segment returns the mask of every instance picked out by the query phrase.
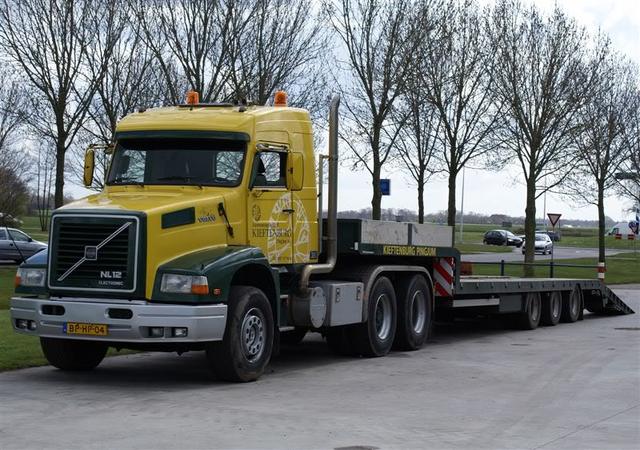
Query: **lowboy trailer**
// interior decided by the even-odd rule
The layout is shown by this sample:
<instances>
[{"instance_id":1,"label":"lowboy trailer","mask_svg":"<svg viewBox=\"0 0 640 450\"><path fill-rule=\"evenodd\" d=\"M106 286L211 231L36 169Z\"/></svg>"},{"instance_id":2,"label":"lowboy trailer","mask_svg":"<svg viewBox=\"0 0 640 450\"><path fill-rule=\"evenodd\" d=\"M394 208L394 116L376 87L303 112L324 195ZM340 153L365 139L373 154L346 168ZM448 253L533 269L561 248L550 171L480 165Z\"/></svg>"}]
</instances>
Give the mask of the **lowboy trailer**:
<instances>
[{"instance_id":1,"label":"lowboy trailer","mask_svg":"<svg viewBox=\"0 0 640 450\"><path fill-rule=\"evenodd\" d=\"M273 107L200 103L192 91L185 105L132 112L118 124L115 143L104 150L113 155L103 191L55 210L51 218L49 248L21 264L16 275L16 294L11 300L11 320L15 331L39 337L47 361L62 370L92 370L102 361L109 347L164 351L206 351L209 364L220 379L245 382L259 378L282 342L296 343L309 331L321 332L336 353L372 357L383 356L393 349L416 350L425 345L435 316L508 314L524 329L580 320L584 309L598 313L634 313L610 289L595 280L461 276L460 252L450 246L453 228L425 224L337 219L338 183L338 97L333 98L330 109L329 155L321 157L317 182L311 123L306 110L287 107L285 93L276 93ZM326 157L329 166L328 217L323 221L322 162ZM85 184L92 185L95 146L85 156Z\"/></svg>"}]
</instances>

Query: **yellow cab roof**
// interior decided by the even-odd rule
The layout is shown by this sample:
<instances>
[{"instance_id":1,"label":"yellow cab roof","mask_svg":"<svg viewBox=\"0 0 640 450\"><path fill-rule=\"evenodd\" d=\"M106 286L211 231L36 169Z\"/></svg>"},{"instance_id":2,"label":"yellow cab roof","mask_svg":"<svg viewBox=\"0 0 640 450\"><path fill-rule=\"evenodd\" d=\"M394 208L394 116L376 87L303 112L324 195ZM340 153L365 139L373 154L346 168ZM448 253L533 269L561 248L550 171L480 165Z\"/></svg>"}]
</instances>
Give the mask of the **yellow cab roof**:
<instances>
[{"instance_id":1,"label":"yellow cab roof","mask_svg":"<svg viewBox=\"0 0 640 450\"><path fill-rule=\"evenodd\" d=\"M198 104L191 106L177 106L154 108L129 114L120 121L115 129L117 134L139 131L219 131L243 133L253 137L255 131L264 130L284 129L292 132L311 133L311 124L308 111L303 109L286 107L251 106L241 113L238 106L207 106Z\"/></svg>"}]
</instances>

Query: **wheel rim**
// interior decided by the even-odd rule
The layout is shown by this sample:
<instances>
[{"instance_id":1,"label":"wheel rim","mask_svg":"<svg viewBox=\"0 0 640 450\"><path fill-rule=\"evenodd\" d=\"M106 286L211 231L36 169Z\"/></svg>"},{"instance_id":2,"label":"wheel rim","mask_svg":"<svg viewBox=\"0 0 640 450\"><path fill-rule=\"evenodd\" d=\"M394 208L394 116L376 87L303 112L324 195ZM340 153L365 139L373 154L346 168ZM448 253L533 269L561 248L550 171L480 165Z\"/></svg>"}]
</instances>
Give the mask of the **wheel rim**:
<instances>
[{"instance_id":1,"label":"wheel rim","mask_svg":"<svg viewBox=\"0 0 640 450\"><path fill-rule=\"evenodd\" d=\"M264 326L264 318L262 312L256 308L251 308L245 315L242 324L241 332L242 340L242 346L244 355L249 362L254 362L260 358L264 350L266 339L266 330Z\"/></svg>"},{"instance_id":2,"label":"wheel rim","mask_svg":"<svg viewBox=\"0 0 640 450\"><path fill-rule=\"evenodd\" d=\"M412 313L412 323L413 331L417 334L422 333L425 323L426 319L426 300L423 291L416 291L412 297L411 302L410 309Z\"/></svg>"},{"instance_id":3,"label":"wheel rim","mask_svg":"<svg viewBox=\"0 0 640 450\"><path fill-rule=\"evenodd\" d=\"M535 297L535 296L531 298L530 305L530 310L531 318L534 322L537 321L540 315L540 303L539 298Z\"/></svg>"},{"instance_id":4,"label":"wheel rim","mask_svg":"<svg viewBox=\"0 0 640 450\"><path fill-rule=\"evenodd\" d=\"M559 316L561 312L561 299L559 295L555 294L553 294L551 300L551 314L554 318Z\"/></svg>"},{"instance_id":5,"label":"wheel rim","mask_svg":"<svg viewBox=\"0 0 640 450\"><path fill-rule=\"evenodd\" d=\"M387 294L382 294L376 299L375 314L375 324L377 337L381 340L386 340L389 336L391 328L391 300Z\"/></svg>"}]
</instances>

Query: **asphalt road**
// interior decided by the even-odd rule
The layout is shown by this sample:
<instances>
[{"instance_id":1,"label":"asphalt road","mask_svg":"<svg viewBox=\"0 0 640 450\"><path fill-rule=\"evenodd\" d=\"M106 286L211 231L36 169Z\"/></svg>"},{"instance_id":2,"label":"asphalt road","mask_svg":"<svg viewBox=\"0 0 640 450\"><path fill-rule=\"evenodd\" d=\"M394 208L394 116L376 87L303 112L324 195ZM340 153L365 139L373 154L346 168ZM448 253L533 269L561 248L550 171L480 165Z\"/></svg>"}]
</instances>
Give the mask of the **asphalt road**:
<instances>
[{"instance_id":1,"label":"asphalt road","mask_svg":"<svg viewBox=\"0 0 640 450\"><path fill-rule=\"evenodd\" d=\"M47 367L0 373L0 447L4 449L41 448L85 449L90 448L174 449L179 448L345 448L591 449L637 449L640 441L640 315L597 317L586 313L585 321L528 331L510 330L497 321L478 320L438 326L431 342L419 352L397 352L378 359L339 358L330 354L318 335L311 335L300 346L286 349L257 383L228 385L211 379L202 354L138 354L107 359L95 372L70 374ZM640 286L616 290L636 311L640 311Z\"/></svg>"},{"instance_id":2,"label":"asphalt road","mask_svg":"<svg viewBox=\"0 0 640 450\"><path fill-rule=\"evenodd\" d=\"M492 253L464 254L461 260L475 262L488 262L505 260L506 261L524 261L524 256L519 248L514 247L512 251L508 253ZM557 246L554 250L554 260L562 259L585 258L598 258L598 249L594 248L587 248L565 247ZM551 255L547 255L535 254L536 261L547 261L551 260ZM606 255L628 252L628 250L614 249L606 249Z\"/></svg>"}]
</instances>

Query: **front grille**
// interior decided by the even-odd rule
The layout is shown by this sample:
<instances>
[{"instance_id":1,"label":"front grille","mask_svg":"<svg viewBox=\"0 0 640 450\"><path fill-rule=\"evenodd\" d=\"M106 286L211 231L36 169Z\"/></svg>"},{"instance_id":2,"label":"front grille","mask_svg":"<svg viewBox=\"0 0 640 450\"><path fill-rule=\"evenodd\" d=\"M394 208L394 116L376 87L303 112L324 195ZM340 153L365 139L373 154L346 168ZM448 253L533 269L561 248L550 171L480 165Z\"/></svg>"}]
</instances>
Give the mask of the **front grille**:
<instances>
[{"instance_id":1,"label":"front grille","mask_svg":"<svg viewBox=\"0 0 640 450\"><path fill-rule=\"evenodd\" d=\"M52 223L52 239L49 280L50 287L67 289L114 290L135 291L135 283L137 221L134 217L66 216L54 216Z\"/></svg>"}]
</instances>

